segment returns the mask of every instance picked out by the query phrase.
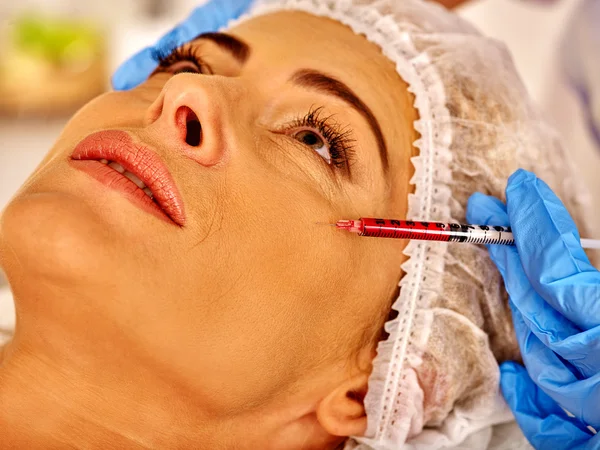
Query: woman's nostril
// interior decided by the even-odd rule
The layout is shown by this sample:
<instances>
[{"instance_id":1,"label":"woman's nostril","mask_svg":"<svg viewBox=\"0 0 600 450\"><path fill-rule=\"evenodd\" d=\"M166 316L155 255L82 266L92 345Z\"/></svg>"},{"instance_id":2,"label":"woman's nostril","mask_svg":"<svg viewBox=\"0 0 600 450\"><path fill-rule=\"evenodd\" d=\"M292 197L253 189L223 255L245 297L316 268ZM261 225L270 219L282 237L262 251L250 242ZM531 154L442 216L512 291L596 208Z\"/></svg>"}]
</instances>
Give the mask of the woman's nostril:
<instances>
[{"instance_id":1,"label":"woman's nostril","mask_svg":"<svg viewBox=\"0 0 600 450\"><path fill-rule=\"evenodd\" d=\"M202 140L202 127L199 119L192 109L186 106L182 106L177 109L175 119L177 124L182 132L185 132L185 141L188 145L196 147L200 145Z\"/></svg>"},{"instance_id":2,"label":"woman's nostril","mask_svg":"<svg viewBox=\"0 0 600 450\"><path fill-rule=\"evenodd\" d=\"M186 142L188 145L196 147L200 145L202 138L202 130L201 125L197 117L194 119L188 120L186 126Z\"/></svg>"}]
</instances>

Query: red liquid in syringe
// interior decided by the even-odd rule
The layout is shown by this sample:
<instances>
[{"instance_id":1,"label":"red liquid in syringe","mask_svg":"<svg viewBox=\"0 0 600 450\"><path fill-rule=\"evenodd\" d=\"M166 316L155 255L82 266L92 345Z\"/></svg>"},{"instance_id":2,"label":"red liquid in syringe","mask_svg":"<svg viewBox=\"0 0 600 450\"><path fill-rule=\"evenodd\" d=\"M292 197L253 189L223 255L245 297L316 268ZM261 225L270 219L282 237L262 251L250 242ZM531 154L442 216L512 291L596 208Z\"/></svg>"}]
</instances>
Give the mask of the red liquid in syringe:
<instances>
[{"instance_id":1,"label":"red liquid in syringe","mask_svg":"<svg viewBox=\"0 0 600 450\"><path fill-rule=\"evenodd\" d=\"M478 225L466 225L462 224L419 221L410 221L390 219L362 218L358 220L341 220L336 223L336 227L364 236L404 239L412 239L483 244L491 244L514 245L514 238L510 227Z\"/></svg>"}]
</instances>

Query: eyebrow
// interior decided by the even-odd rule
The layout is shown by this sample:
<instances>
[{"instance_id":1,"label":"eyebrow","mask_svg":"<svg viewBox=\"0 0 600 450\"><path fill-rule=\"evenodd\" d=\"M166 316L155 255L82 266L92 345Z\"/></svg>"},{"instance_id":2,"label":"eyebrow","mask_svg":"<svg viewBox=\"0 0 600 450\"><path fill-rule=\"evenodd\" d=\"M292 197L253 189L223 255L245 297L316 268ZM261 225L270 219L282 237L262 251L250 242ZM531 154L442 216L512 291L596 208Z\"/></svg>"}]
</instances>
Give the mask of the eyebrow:
<instances>
[{"instance_id":1,"label":"eyebrow","mask_svg":"<svg viewBox=\"0 0 600 450\"><path fill-rule=\"evenodd\" d=\"M379 150L380 157L384 172L387 172L389 164L387 151L384 137L378 122L371 110L347 85L333 77L317 71L308 69L303 69L298 71L291 77L291 81L300 86L322 92L328 95L332 95L339 98L347 103L360 113L366 119L376 138Z\"/></svg>"},{"instance_id":2,"label":"eyebrow","mask_svg":"<svg viewBox=\"0 0 600 450\"><path fill-rule=\"evenodd\" d=\"M210 41L214 43L223 50L229 53L242 65L246 62L250 55L251 51L250 46L244 42L233 36L222 32L212 32L208 33L204 33L197 36L194 40L198 40L201 39Z\"/></svg>"}]
</instances>

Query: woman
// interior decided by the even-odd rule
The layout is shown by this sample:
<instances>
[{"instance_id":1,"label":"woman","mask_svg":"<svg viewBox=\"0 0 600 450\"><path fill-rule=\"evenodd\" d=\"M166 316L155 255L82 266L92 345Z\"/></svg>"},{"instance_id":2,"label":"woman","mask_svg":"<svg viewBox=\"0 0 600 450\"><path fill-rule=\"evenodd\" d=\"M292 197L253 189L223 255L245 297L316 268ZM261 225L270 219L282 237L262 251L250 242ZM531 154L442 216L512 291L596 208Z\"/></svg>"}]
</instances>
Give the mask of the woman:
<instances>
[{"instance_id":1,"label":"woman","mask_svg":"<svg viewBox=\"0 0 600 450\"><path fill-rule=\"evenodd\" d=\"M206 34L170 54L157 55L159 69L142 85L132 91L107 93L90 103L71 120L50 153L4 211L0 229L0 261L14 292L18 324L0 367L0 422L8 447L44 447L318 449L367 445L381 449L408 443L421 448L440 448L470 440L477 449L487 444L489 425L511 420L498 392L498 362L520 357L499 275L483 249L476 246L361 239L315 223L364 216L406 217L419 220L464 221L466 200L474 190L500 196L507 176L518 166L533 167L547 179L560 181L564 201L574 204L561 151L526 101L526 95L504 49L440 7L418 2L331 2L287 0L266 5L222 34Z\"/></svg>"}]
</instances>

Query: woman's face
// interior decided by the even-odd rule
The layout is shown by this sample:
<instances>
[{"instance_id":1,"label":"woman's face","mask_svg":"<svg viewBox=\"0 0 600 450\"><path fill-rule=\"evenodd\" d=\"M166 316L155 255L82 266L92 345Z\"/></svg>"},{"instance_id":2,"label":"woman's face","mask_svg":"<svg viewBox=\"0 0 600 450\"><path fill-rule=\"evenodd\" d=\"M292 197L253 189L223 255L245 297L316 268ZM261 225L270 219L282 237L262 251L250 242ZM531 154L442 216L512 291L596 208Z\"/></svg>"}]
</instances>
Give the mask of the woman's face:
<instances>
[{"instance_id":1,"label":"woman's face","mask_svg":"<svg viewBox=\"0 0 600 450\"><path fill-rule=\"evenodd\" d=\"M82 351L127 364L157 365L219 415L264 404L281 393L297 391L316 382L317 374L330 373L328 381L318 381L328 389L347 375L350 356L368 326L385 315L400 276L402 241L361 238L317 223L371 216L403 217L406 213L415 115L411 99L393 64L372 44L337 22L297 12L283 12L253 19L227 32L242 43L217 35L196 39L181 52L164 60L159 70L144 84L128 92L110 92L89 103L69 122L52 150L6 209L1 224L0 257L16 297L21 342L52 338L54 332L70 342L68 351ZM166 166L180 199L162 174L152 192L171 217L140 206L114 185L133 187L118 175L110 188L81 168L99 173L108 169L99 162L72 162L72 154L82 139L105 130L114 130L88 138L88 149L134 151L143 147ZM159 170L151 163L144 169L147 177Z\"/></svg>"}]
</instances>

